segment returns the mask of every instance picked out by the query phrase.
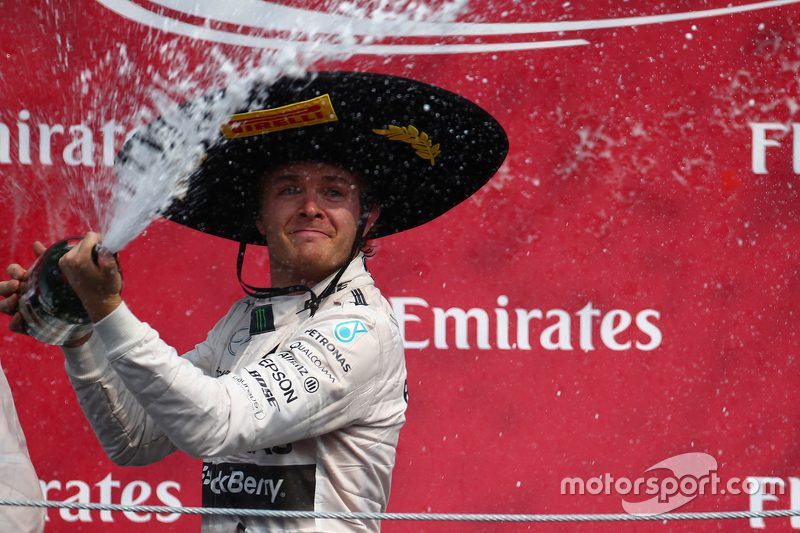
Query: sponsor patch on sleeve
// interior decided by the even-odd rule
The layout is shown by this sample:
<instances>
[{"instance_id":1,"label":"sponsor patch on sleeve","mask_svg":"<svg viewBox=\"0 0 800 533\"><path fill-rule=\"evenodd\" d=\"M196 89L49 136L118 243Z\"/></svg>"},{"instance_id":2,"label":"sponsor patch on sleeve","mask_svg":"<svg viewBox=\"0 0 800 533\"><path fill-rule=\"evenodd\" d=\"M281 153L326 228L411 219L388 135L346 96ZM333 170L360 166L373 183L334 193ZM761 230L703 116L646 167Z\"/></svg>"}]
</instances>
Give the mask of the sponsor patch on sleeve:
<instances>
[{"instance_id":1,"label":"sponsor patch on sleeve","mask_svg":"<svg viewBox=\"0 0 800 533\"><path fill-rule=\"evenodd\" d=\"M262 333L275 331L274 318L274 313L271 305L267 305L255 308L251 311L251 318L249 332L251 336L257 335Z\"/></svg>"}]
</instances>

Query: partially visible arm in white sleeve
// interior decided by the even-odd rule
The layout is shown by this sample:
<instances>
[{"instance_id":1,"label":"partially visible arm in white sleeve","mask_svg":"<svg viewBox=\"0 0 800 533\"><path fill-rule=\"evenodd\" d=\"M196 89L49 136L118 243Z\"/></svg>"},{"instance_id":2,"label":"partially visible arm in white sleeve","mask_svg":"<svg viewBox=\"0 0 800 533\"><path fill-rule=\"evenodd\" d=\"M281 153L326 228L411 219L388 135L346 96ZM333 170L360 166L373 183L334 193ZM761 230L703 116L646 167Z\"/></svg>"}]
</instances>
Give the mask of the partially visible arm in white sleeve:
<instances>
[{"instance_id":1,"label":"partially visible arm in white sleeve","mask_svg":"<svg viewBox=\"0 0 800 533\"><path fill-rule=\"evenodd\" d=\"M88 342L77 348L64 348L67 372L82 410L108 457L116 464L123 466L142 466L159 461L177 449L169 440L167 436L148 415L126 388L114 370L108 363L106 349L98 335L94 334Z\"/></svg>"},{"instance_id":2,"label":"partially visible arm in white sleeve","mask_svg":"<svg viewBox=\"0 0 800 533\"><path fill-rule=\"evenodd\" d=\"M108 349L108 359L127 388L178 448L191 456L205 458L245 452L282 444L324 433L358 422L364 415L377 387L383 369L381 332L377 319L366 310L357 315L322 313L308 321L273 354L266 354L231 373L217 378L206 375L189 361L176 355L149 326L139 321L126 308L120 308L95 327ZM334 328L343 321L358 319L365 329L356 339L333 350ZM320 367L301 363L311 356L321 360ZM317 379L313 388L307 381L310 377Z\"/></svg>"},{"instance_id":3,"label":"partially visible arm in white sleeve","mask_svg":"<svg viewBox=\"0 0 800 533\"><path fill-rule=\"evenodd\" d=\"M25 437L20 426L9 386L5 376L0 369L0 498L9 499L26 499L43 500L42 494L38 479L28 453ZM4 506L0 506L0 531L20 531L39 533L44 530L45 520L45 513L43 508Z\"/></svg>"}]
</instances>

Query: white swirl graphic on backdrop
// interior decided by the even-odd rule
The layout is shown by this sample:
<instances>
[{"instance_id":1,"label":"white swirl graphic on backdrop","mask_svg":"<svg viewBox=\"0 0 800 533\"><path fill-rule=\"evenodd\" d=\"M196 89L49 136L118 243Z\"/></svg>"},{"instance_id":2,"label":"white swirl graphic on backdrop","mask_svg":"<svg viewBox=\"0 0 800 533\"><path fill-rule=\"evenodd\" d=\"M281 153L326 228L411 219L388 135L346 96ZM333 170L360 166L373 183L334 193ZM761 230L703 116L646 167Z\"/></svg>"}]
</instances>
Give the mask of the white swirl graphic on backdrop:
<instances>
[{"instance_id":1,"label":"white swirl graphic on backdrop","mask_svg":"<svg viewBox=\"0 0 800 533\"><path fill-rule=\"evenodd\" d=\"M433 38L496 37L628 27L716 17L795 4L800 0L777 0L713 9L658 15L582 21L498 23L410 22L391 21L384 18L361 18L284 6L263 0L150 0L152 4L163 7L191 18L198 18L207 22L235 25L271 32L291 32L296 34L299 28L347 29L349 37L370 38ZM258 36L211 28L209 24L197 25L149 10L130 0L96 0L100 4L124 17L162 31L206 41L257 48L277 49L287 44L285 39ZM485 53L576 46L590 44L586 39L575 38L542 41L447 44L440 43L416 44L373 44L366 42L356 45L324 42L327 52L355 53L380 55ZM321 44L312 39L298 41L293 39L295 45L309 49L317 48Z\"/></svg>"}]
</instances>

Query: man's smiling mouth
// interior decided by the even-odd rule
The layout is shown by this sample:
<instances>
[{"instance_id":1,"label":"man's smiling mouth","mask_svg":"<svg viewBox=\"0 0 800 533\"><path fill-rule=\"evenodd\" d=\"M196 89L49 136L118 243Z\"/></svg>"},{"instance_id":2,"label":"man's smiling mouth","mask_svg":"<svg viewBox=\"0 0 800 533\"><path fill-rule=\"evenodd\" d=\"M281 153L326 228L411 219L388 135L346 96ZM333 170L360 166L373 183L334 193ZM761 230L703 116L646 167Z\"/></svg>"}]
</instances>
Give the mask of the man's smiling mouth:
<instances>
[{"instance_id":1,"label":"man's smiling mouth","mask_svg":"<svg viewBox=\"0 0 800 533\"><path fill-rule=\"evenodd\" d=\"M319 229L307 228L299 229L290 231L290 235L296 235L300 236L309 235L307 236L319 235L329 237L330 235L325 231Z\"/></svg>"}]
</instances>

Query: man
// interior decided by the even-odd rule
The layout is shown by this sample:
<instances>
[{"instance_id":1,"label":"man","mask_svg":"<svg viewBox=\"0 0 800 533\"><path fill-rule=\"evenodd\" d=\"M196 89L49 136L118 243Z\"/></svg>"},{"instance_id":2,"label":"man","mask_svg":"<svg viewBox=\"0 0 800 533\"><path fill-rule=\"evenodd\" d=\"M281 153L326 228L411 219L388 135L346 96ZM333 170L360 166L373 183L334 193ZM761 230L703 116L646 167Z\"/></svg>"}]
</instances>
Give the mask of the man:
<instances>
[{"instance_id":1,"label":"man","mask_svg":"<svg viewBox=\"0 0 800 533\"><path fill-rule=\"evenodd\" d=\"M504 132L488 114L463 98L432 86L392 76L339 72L311 74L252 89L246 112L233 116L197 167L184 197L173 203L165 216L181 224L240 242L239 277L247 243L268 245L272 289L260 289L241 282L248 296L239 301L196 348L181 358L131 313L120 296L121 279L115 257L101 251L95 264L91 253L101 236L91 232L62 258L60 266L94 324L92 333L65 348L66 368L85 414L109 457L120 465L150 464L179 449L203 460L203 506L292 510L384 512L407 399L402 339L390 306L375 287L360 251L368 235L379 237L424 224L470 196L494 174L508 151ZM280 519L204 516L204 531L249 531L344 532L379 531L378 521ZM136 135L118 156L117 173L123 183L148 170L135 143L157 152L169 143L158 120ZM216 100L213 96L185 105L188 128L196 111ZM26 274L15 265L8 272L18 279ZM13 317L12 329L21 329L20 317ZM0 286L0 295L9 297L8 287Z\"/></svg>"}]
</instances>

